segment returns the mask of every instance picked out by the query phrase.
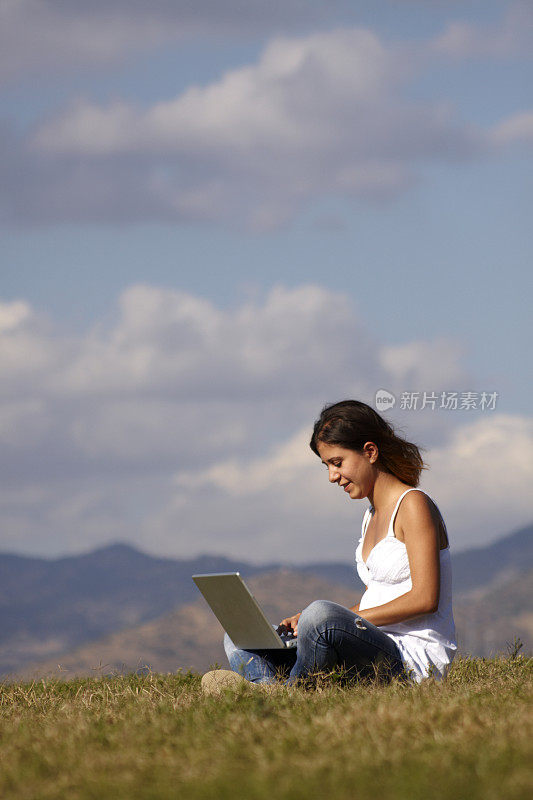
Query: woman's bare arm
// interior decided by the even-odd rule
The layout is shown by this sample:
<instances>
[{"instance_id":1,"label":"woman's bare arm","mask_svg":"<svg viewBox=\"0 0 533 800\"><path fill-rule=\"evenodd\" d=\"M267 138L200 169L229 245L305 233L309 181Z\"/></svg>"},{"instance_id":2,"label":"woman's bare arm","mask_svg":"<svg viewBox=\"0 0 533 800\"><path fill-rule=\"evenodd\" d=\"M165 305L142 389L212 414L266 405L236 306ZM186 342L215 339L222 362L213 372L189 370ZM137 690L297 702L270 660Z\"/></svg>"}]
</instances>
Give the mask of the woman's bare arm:
<instances>
[{"instance_id":1,"label":"woman's bare arm","mask_svg":"<svg viewBox=\"0 0 533 800\"><path fill-rule=\"evenodd\" d=\"M351 609L376 626L384 626L404 621L422 615L435 612L438 608L440 584L439 533L437 521L426 496L419 492L410 492L403 500L396 519L396 536L405 543L409 560L412 582L412 588L404 594L385 604L358 612L358 605Z\"/></svg>"}]
</instances>

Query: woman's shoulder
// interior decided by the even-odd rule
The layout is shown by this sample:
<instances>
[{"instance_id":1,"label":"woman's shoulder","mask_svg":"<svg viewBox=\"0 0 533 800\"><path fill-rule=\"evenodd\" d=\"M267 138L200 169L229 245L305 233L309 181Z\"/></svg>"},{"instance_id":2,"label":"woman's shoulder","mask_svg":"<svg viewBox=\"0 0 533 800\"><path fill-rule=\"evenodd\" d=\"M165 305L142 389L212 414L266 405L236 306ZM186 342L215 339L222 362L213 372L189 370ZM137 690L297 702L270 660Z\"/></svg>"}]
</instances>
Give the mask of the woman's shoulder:
<instances>
[{"instance_id":1,"label":"woman's shoulder","mask_svg":"<svg viewBox=\"0 0 533 800\"><path fill-rule=\"evenodd\" d=\"M418 487L414 487L405 485L404 494L401 505L405 507L429 507L431 504L435 505L434 501L426 491Z\"/></svg>"},{"instance_id":2,"label":"woman's shoulder","mask_svg":"<svg viewBox=\"0 0 533 800\"><path fill-rule=\"evenodd\" d=\"M421 513L429 513L436 518L440 515L437 505L431 496L423 490L417 487L407 487L401 500L398 511L398 515L403 517L415 515Z\"/></svg>"},{"instance_id":3,"label":"woman's shoulder","mask_svg":"<svg viewBox=\"0 0 533 800\"><path fill-rule=\"evenodd\" d=\"M413 486L413 491L408 491L403 498L398 510L397 521L398 526L405 534L405 529L413 525L426 525L431 522L442 537L443 534L447 540L446 527L442 515L435 501L423 490Z\"/></svg>"}]
</instances>

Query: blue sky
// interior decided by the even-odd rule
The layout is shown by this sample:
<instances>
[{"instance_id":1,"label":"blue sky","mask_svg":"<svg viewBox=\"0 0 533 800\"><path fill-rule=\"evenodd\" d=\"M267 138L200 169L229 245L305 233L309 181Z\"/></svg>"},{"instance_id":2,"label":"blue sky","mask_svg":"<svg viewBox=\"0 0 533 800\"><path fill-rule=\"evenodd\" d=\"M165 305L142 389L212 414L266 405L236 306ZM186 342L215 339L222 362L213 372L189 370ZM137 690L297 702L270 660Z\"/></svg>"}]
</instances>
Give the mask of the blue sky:
<instances>
[{"instance_id":1,"label":"blue sky","mask_svg":"<svg viewBox=\"0 0 533 800\"><path fill-rule=\"evenodd\" d=\"M2 82L2 246L0 331L3 341L0 435L3 441L3 550L57 555L121 539L162 554L187 555L205 550L246 555L252 528L256 559L274 558L288 529L298 528L288 555L295 560L324 557L323 526L337 513L340 527L325 551L344 558L362 509L339 508L314 489L321 510L294 489L302 480L292 474L283 489L273 474L288 453L314 488L314 467L297 449L322 404L352 393L370 402L376 389L498 392L495 412L391 412L391 417L427 446L437 467L427 486L455 526L458 548L493 539L531 520L530 483L531 428L530 307L533 12L528 2L239 2L111 2L90 4L18 0L3 11ZM501 479L501 459L515 459L520 449L516 482ZM207 493L199 511L194 474ZM486 453L491 442L500 448L496 464ZM264 512L274 505L278 509L267 525ZM255 489L243 493L248 474Z\"/></svg>"}]
</instances>

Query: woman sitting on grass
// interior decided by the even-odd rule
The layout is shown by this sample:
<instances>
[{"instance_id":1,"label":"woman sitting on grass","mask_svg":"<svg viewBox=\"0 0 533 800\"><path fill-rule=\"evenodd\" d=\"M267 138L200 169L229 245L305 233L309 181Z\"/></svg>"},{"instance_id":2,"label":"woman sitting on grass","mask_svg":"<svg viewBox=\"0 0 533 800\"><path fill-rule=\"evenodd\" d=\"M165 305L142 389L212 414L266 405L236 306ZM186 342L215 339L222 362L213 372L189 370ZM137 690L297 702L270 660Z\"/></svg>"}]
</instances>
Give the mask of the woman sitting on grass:
<instances>
[{"instance_id":1,"label":"woman sitting on grass","mask_svg":"<svg viewBox=\"0 0 533 800\"><path fill-rule=\"evenodd\" d=\"M282 630L297 637L297 647L283 650L251 651L237 649L226 634L225 647L232 671L218 670L206 674L202 682L206 691L246 680L256 684L275 682L283 672L291 683L315 673L342 669L347 676L356 678L374 675L377 670L390 676L408 675L417 682L428 676L444 678L456 651L454 622L452 613L450 552L446 528L438 508L427 494L416 488L424 464L417 446L401 438L375 410L362 402L347 400L324 408L314 427L310 447L327 468L330 483L336 484L354 500L368 498L370 505L363 518L361 537L356 552L357 571L367 588L359 604L350 609L326 600L316 600L302 611L281 621Z\"/></svg>"}]
</instances>

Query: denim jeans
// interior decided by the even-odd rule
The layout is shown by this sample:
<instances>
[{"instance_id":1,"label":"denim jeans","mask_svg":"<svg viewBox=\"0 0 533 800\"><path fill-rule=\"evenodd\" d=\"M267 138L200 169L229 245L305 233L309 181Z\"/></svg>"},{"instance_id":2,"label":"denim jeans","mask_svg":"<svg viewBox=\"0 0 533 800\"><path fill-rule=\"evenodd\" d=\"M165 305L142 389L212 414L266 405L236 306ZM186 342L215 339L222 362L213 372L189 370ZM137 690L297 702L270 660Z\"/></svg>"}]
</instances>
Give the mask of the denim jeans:
<instances>
[{"instance_id":1,"label":"denim jeans","mask_svg":"<svg viewBox=\"0 0 533 800\"><path fill-rule=\"evenodd\" d=\"M329 601L316 600L303 610L298 623L297 646L292 648L260 650L243 650L236 647L226 633L224 645L231 669L237 672L250 681L256 683L272 683L282 674L288 684L318 672L329 672L337 668L344 670L346 677L355 679L375 675L377 666L386 667L382 671L390 677L404 674L404 667L399 650L393 640L378 628L343 606Z\"/></svg>"}]
</instances>

